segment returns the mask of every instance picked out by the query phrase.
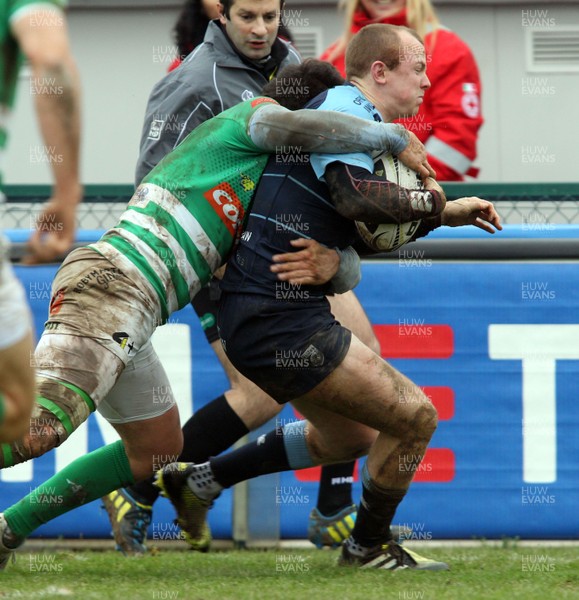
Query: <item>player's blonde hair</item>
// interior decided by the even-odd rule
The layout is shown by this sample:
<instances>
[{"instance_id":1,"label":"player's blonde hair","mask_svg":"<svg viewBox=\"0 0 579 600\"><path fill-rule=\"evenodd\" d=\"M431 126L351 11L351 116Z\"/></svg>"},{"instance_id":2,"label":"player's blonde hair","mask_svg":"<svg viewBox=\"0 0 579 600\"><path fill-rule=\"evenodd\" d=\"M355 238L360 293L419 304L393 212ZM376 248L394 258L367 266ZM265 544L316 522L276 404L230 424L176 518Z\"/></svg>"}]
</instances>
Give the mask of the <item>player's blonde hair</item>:
<instances>
[{"instance_id":1,"label":"player's blonde hair","mask_svg":"<svg viewBox=\"0 0 579 600\"><path fill-rule=\"evenodd\" d=\"M430 0L406 0L406 5L408 26L416 31L423 40L425 35L431 31L436 31L440 26L440 22L433 6ZM326 60L331 62L340 55L345 53L346 47L354 35L352 31L352 26L355 12L360 7L360 0L339 0L338 6L340 10L343 10L345 15L345 31L333 50ZM435 43L432 39L431 46Z\"/></svg>"}]
</instances>

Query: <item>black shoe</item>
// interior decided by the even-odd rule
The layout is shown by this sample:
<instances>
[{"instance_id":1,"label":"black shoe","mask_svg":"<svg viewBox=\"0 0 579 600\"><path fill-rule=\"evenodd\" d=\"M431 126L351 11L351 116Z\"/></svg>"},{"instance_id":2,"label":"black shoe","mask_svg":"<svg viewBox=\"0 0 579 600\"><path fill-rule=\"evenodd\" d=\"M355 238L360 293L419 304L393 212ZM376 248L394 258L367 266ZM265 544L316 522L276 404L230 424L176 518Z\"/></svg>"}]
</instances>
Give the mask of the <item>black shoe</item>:
<instances>
[{"instance_id":1,"label":"black shoe","mask_svg":"<svg viewBox=\"0 0 579 600\"><path fill-rule=\"evenodd\" d=\"M154 483L161 491L161 495L168 498L175 508L177 515L177 522L184 534L186 541L194 551L208 552L211 541L211 533L206 520L208 510L213 506L213 500L205 500L196 495L188 485L188 478L195 474L197 466L193 463L178 462L166 466L156 473ZM213 499L217 498L219 494L216 494Z\"/></svg>"},{"instance_id":2,"label":"black shoe","mask_svg":"<svg viewBox=\"0 0 579 600\"><path fill-rule=\"evenodd\" d=\"M394 541L390 542L370 548L366 554L362 556L351 552L346 541L342 547L342 553L339 559L338 564L342 566L350 565L357 566L362 569L368 569L397 570L409 568L419 570L438 571L449 570L449 566L445 563L426 558L400 545Z\"/></svg>"}]
</instances>

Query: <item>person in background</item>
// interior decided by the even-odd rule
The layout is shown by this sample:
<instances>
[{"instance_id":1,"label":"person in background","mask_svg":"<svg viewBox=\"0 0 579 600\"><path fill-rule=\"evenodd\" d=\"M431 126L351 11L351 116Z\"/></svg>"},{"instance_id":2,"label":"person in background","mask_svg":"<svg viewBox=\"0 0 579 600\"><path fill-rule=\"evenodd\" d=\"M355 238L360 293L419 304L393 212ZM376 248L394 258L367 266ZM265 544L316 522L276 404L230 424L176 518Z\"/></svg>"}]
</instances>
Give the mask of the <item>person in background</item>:
<instances>
[{"instance_id":1,"label":"person in background","mask_svg":"<svg viewBox=\"0 0 579 600\"><path fill-rule=\"evenodd\" d=\"M178 55L170 65L168 69L169 72L177 68L185 57L193 51L196 47L202 43L208 26L211 20L219 19L219 6L220 4L218 0L187 0L183 6L173 30L174 34L174 40L178 51ZM293 39L290 32L284 24L282 17L278 31L278 36L285 40L293 43Z\"/></svg>"},{"instance_id":2,"label":"person in background","mask_svg":"<svg viewBox=\"0 0 579 600\"><path fill-rule=\"evenodd\" d=\"M400 121L425 144L430 164L436 171L438 181L462 181L466 175L476 177L479 171L473 165L477 155L477 142L479 130L483 123L481 112L481 82L476 61L470 48L459 36L441 25L430 0L342 0L345 11L345 30L342 36L324 52L320 58L333 64L344 76L345 72L345 48L352 37L364 26L373 23L380 23L407 26L415 30L424 39L428 66L428 72L432 87L426 92L423 104L418 114L412 118Z\"/></svg>"}]
</instances>

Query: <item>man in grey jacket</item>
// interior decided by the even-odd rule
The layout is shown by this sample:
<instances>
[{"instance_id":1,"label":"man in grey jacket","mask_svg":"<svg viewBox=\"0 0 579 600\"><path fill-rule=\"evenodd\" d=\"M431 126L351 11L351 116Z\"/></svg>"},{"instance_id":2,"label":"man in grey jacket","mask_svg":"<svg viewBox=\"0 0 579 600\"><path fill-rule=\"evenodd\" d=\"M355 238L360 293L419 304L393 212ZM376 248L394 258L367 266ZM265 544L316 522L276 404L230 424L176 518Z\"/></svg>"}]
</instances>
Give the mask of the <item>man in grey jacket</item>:
<instances>
[{"instance_id":1,"label":"man in grey jacket","mask_svg":"<svg viewBox=\"0 0 579 600\"><path fill-rule=\"evenodd\" d=\"M210 118L235 105L256 96L273 75L288 65L301 63L301 58L293 46L277 36L280 11L279 0L238 0L234 3L229 0L222 2L224 15L218 20L210 22L203 43L194 50L177 69L171 72L155 85L149 97L140 144L140 154L137 164L135 182L137 186L145 175L171 150L177 145L196 127ZM246 24L247 17L260 22L255 28Z\"/></svg>"},{"instance_id":2,"label":"man in grey jacket","mask_svg":"<svg viewBox=\"0 0 579 600\"><path fill-rule=\"evenodd\" d=\"M136 173L137 185L155 165L201 123L240 102L258 95L265 84L285 66L301 62L299 55L291 44L277 37L280 14L284 4L277 0L223 0L221 18L210 23L203 43L194 50L175 71L170 72L155 86L148 101ZM199 409L183 428L184 449L179 461L202 462L224 451L244 435L277 415L282 408L272 398L243 376L231 365L220 344L216 326L218 296L212 292L217 287L209 285L198 294L192 304L200 319L208 341L217 355L231 383L231 389ZM317 545L339 545L352 529L356 512L351 496L353 463L323 467L319 502L310 519L310 538ZM103 499L109 515L118 547L126 554L143 553L147 527L151 523L152 505L160 493L148 479L127 489L115 491ZM312 284L310 273L324 264L335 265L339 259L336 251L325 249L312 240L302 239L296 242L296 252L283 256L286 262L279 263L279 278L293 284ZM334 316L369 347L379 353L379 345L368 320L353 291L329 297ZM207 551L211 538L207 528L202 537L193 539L185 533L187 540L195 550ZM399 156L403 159L415 149L416 141L412 135L407 149ZM343 252L341 268L353 257ZM425 159L421 166L424 174L429 174ZM420 168L418 161L409 166Z\"/></svg>"}]
</instances>

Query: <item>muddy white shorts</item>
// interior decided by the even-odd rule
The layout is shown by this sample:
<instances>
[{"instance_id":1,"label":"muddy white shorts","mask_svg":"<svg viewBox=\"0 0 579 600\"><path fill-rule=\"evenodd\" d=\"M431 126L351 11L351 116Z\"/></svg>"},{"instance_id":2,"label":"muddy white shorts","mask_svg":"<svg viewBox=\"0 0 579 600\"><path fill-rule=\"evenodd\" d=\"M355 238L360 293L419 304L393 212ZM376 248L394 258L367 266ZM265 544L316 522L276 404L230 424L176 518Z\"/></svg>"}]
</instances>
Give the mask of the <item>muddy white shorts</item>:
<instances>
[{"instance_id":1,"label":"muddy white shorts","mask_svg":"<svg viewBox=\"0 0 579 600\"><path fill-rule=\"evenodd\" d=\"M65 382L73 385L77 394L71 397L70 405L60 406L70 417L73 424L86 417L86 407L78 403L79 389L84 393L84 402L92 409L96 408L110 423L122 423L153 418L166 412L175 404L165 372L150 340L160 318L160 310L153 292L139 285L137 276L132 280L126 272L93 250L82 248L71 253L57 274L53 283L48 321L35 353L35 358L40 387L51 401L60 404L67 401L50 382Z\"/></svg>"}]
</instances>

